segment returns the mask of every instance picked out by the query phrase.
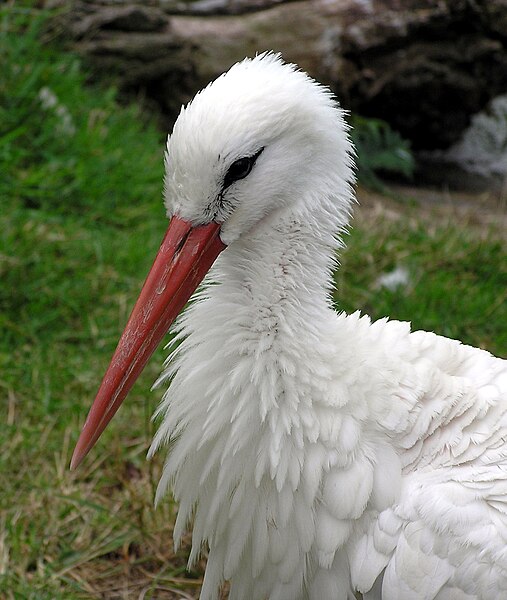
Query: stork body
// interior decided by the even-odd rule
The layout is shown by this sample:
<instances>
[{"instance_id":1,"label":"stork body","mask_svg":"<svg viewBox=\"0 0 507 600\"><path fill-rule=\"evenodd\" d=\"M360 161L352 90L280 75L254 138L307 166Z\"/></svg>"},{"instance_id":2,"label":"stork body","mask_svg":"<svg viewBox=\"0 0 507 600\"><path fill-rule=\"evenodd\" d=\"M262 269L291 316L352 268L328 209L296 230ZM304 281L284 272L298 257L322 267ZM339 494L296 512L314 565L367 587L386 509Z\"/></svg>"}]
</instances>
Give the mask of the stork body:
<instances>
[{"instance_id":1,"label":"stork body","mask_svg":"<svg viewBox=\"0 0 507 600\"><path fill-rule=\"evenodd\" d=\"M223 581L231 580L230 600L347 600L360 590L366 598L389 600L494 600L507 592L507 364L485 352L427 332L410 333L410 324L335 313L330 304L331 276L340 234L347 225L353 196L351 151L342 114L326 90L270 54L237 65L198 95L179 117L167 146L166 193L168 213L198 229L216 227L225 250L213 268L203 289L178 323L178 342L158 383L171 380L158 413L161 423L150 452L171 443L156 499L171 488L179 505L174 541L193 522L191 564L206 546L209 553L201 600L215 600Z\"/></svg>"},{"instance_id":2,"label":"stork body","mask_svg":"<svg viewBox=\"0 0 507 600\"><path fill-rule=\"evenodd\" d=\"M152 449L168 438L174 439L157 495L163 495L169 482L180 505L174 536L177 543L194 508L192 563L202 546L210 547L202 598L216 598L217 585L226 578L232 580L230 599L300 599L329 600L353 598L352 589L368 593L379 578L374 598L408 600L461 598L494 599L507 587L507 524L506 405L500 398L500 385L505 385L506 365L487 353L426 332L410 333L408 323L380 321L372 324L367 317L336 315L331 311L299 312L300 319L287 317L288 307L298 307L298 299L289 292L283 297L283 252L272 265L272 278L251 279L252 287L271 286L261 298L241 291L240 277L232 284L225 259L214 275L225 284L207 289L206 300L187 311L181 332L187 336L166 374L175 375L161 408L164 419ZM252 310L252 304L279 298L261 311Z\"/></svg>"}]
</instances>

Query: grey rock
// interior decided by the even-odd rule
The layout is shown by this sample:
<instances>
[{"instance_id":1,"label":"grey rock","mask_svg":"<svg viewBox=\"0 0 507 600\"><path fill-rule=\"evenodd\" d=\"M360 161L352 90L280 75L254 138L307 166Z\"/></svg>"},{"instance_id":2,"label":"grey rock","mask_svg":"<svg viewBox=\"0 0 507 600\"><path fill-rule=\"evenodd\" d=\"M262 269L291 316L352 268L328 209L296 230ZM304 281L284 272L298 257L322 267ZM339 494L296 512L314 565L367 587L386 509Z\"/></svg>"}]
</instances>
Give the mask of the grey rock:
<instances>
[{"instance_id":1,"label":"grey rock","mask_svg":"<svg viewBox=\"0 0 507 600\"><path fill-rule=\"evenodd\" d=\"M266 50L280 51L286 60L295 62L319 80L331 86L344 106L361 114L384 119L411 141L415 149L430 150L446 148L457 142L475 114L482 110L491 99L507 91L507 0L198 0L191 2L172 0L75 0L62 21L74 47L86 57L98 76L116 77L123 90L142 90L156 102L169 121L174 118L181 103L185 102L199 89L238 60Z\"/></svg>"}]
</instances>

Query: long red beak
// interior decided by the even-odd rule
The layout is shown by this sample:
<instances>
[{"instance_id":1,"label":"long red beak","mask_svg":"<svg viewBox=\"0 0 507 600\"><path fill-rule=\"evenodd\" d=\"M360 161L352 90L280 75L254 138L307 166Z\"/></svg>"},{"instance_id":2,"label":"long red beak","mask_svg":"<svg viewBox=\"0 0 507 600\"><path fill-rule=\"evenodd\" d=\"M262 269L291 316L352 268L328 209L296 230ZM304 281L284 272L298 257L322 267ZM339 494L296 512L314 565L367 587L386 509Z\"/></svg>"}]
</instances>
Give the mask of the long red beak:
<instances>
[{"instance_id":1,"label":"long red beak","mask_svg":"<svg viewBox=\"0 0 507 600\"><path fill-rule=\"evenodd\" d=\"M76 468L93 446L123 401L161 340L219 254L225 247L219 236L220 225L215 223L194 227L179 217L173 216L154 262L106 372L94 402L90 410L72 457L70 467Z\"/></svg>"}]
</instances>

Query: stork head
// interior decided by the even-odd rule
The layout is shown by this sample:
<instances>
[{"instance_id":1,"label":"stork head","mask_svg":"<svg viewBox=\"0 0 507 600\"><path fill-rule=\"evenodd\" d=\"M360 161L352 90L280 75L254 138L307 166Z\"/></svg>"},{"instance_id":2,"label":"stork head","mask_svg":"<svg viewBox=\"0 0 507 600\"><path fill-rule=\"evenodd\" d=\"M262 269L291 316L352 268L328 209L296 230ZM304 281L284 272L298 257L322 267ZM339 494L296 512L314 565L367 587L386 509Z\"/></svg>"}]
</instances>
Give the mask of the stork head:
<instances>
[{"instance_id":1,"label":"stork head","mask_svg":"<svg viewBox=\"0 0 507 600\"><path fill-rule=\"evenodd\" d=\"M269 53L238 63L203 90L182 110L168 139L165 160L165 203L171 222L158 254L106 373L73 455L71 466L76 467L93 445L122 402L159 342L221 251L249 232L265 217L300 203L312 204L321 196L332 196L338 187L347 186L352 178L351 148L342 114L330 92L292 65L283 63L279 56Z\"/></svg>"},{"instance_id":2,"label":"stork head","mask_svg":"<svg viewBox=\"0 0 507 600\"><path fill-rule=\"evenodd\" d=\"M268 213L300 201L308 202L315 192L333 188L350 179L350 144L342 114L330 92L292 65L283 63L277 54L264 54L237 64L195 96L191 103L182 109L167 143L165 187L165 201L169 216L176 215L196 225L213 221L221 224L220 238L227 246L252 227Z\"/></svg>"}]
</instances>

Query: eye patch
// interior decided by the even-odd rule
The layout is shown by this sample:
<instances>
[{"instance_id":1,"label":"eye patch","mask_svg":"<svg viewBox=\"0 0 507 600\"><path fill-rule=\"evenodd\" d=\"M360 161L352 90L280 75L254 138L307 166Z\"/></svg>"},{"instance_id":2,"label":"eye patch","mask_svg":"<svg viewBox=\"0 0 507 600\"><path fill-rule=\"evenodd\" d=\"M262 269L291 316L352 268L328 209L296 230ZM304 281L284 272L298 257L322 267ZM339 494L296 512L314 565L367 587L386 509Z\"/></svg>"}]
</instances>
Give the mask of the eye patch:
<instances>
[{"instance_id":1,"label":"eye patch","mask_svg":"<svg viewBox=\"0 0 507 600\"><path fill-rule=\"evenodd\" d=\"M251 156L247 157L242 157L233 162L230 166L224 178L223 188L224 190L236 181L243 179L250 173L257 159L264 149L262 147L258 152Z\"/></svg>"}]
</instances>

